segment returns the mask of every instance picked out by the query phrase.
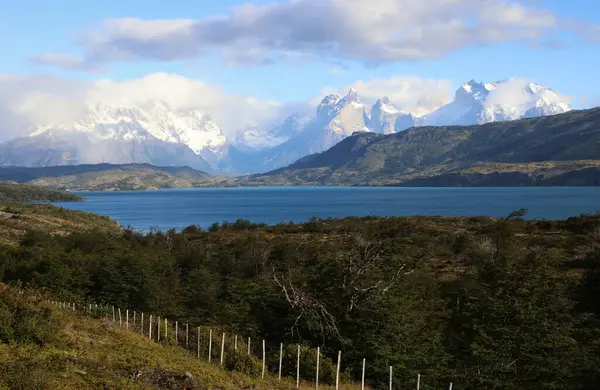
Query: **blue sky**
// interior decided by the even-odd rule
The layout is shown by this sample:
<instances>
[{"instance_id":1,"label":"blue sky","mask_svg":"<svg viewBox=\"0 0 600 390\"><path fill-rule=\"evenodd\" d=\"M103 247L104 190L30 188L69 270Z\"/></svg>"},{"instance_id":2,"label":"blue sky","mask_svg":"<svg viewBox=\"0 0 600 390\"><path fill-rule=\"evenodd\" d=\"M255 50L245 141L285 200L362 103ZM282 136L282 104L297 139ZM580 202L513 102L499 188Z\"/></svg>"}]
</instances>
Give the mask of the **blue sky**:
<instances>
[{"instance_id":1,"label":"blue sky","mask_svg":"<svg viewBox=\"0 0 600 390\"><path fill-rule=\"evenodd\" d=\"M456 15L452 9L428 10L415 9L416 0L296 0L300 5L281 0L276 8L273 1L252 1L142 0L89 2L74 0L43 1L25 0L10 2L5 0L0 17L0 44L6 51L0 59L0 74L55 74L68 78L88 80L107 79L122 81L157 72L173 73L219 86L227 94L239 94L282 102L305 100L321 93L324 87L341 88L357 82L403 76L450 81L454 89L464 80L492 81L513 76L527 78L552 87L562 94L575 97L574 106L600 105L600 89L597 81L600 62L600 3L596 0L513 0L455 0ZM176 27L162 30L140 24L125 23L123 18L138 18L144 21L188 19L196 32L192 36ZM237 12L235 7L249 3L266 8L251 8L253 12ZM465 32L464 27L457 28L458 20L467 26L478 25L482 27ZM421 22L404 27L404 15ZM257 9L261 17L260 23L251 23ZM111 29L102 24L107 20L116 20ZM382 16L377 14L379 2L386 13ZM367 3L374 4L375 8L360 9ZM216 21L218 15L230 15ZM96 38L90 38L90 32L96 32Z\"/></svg>"}]
</instances>

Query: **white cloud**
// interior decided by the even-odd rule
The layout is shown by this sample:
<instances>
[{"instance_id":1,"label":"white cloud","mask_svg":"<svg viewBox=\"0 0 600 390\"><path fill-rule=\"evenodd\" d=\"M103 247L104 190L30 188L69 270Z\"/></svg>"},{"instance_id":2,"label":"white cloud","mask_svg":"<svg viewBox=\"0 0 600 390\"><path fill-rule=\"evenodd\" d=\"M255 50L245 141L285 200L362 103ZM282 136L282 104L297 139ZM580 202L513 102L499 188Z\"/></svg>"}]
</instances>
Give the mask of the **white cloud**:
<instances>
[{"instance_id":1,"label":"white cloud","mask_svg":"<svg viewBox=\"0 0 600 390\"><path fill-rule=\"evenodd\" d=\"M320 95L314 97L309 101L314 105L318 104L324 95L331 94L336 94L345 95L352 88L356 89L360 97L365 103L372 104L378 99L386 95L398 108L414 114L420 115L426 112L430 112L451 100L451 81L447 80L425 79L412 76L396 76L388 78L377 78L365 81L361 80L357 81L352 84L341 87L324 87Z\"/></svg>"},{"instance_id":2,"label":"white cloud","mask_svg":"<svg viewBox=\"0 0 600 390\"><path fill-rule=\"evenodd\" d=\"M200 19L150 20L127 18L106 20L92 31L79 34L78 40L84 52L82 58L47 58L45 62L70 67L74 64L99 65L112 62L145 60L168 61L188 59L217 54L230 64L240 66L255 66L281 59L310 58L332 62L355 61L367 64L377 64L385 62L439 58L451 52L464 48L510 41L529 44L553 38L559 27L558 17L548 10L537 8L523 0L430 0L426 1L404 0L289 0L259 5L249 3L231 8L227 14Z\"/></svg>"},{"instance_id":3,"label":"white cloud","mask_svg":"<svg viewBox=\"0 0 600 390\"><path fill-rule=\"evenodd\" d=\"M326 94L333 93L345 94L352 87L356 88L364 102L371 103L385 95L399 107L413 112L430 111L445 103L450 97L450 81L401 76L360 81L341 87L326 87L314 98L309 100L283 103L257 99L250 96L225 93L219 86L175 74L153 73L142 77L120 81L106 79L95 81L85 81L49 75L32 76L0 74L0 117L3 123L0 141L27 134L32 125L70 124L84 117L89 106L107 105L148 108L158 102L167 105L174 111L197 110L211 115L230 139L235 139L237 133L249 125L267 128L272 124L279 124L290 114L314 115L314 107Z\"/></svg>"},{"instance_id":4,"label":"white cloud","mask_svg":"<svg viewBox=\"0 0 600 390\"><path fill-rule=\"evenodd\" d=\"M0 76L0 117L3 123L0 141L27 134L32 125L66 124L79 120L85 115L87 106L99 104L137 107L144 108L158 102L168 105L172 110L179 111L196 109L209 114L220 124L227 135L232 135L248 124L262 124L283 115L282 111L288 107L272 101L255 99L249 96L226 94L217 86L173 74L155 73L131 80L115 81L108 79L92 82L88 82L53 76L38 76L4 75Z\"/></svg>"}]
</instances>

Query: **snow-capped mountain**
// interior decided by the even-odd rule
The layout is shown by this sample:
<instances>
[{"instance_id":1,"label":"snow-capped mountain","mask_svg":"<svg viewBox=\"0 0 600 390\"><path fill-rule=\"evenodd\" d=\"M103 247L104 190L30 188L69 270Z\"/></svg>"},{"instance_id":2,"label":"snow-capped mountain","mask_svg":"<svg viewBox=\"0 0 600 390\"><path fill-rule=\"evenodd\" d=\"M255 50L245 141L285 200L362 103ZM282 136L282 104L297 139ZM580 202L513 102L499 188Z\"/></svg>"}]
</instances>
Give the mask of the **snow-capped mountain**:
<instances>
[{"instance_id":1,"label":"snow-capped mountain","mask_svg":"<svg viewBox=\"0 0 600 390\"><path fill-rule=\"evenodd\" d=\"M416 116L396 106L386 97L382 97L371 106L362 102L357 91L352 89L344 96L333 94L325 96L316 107L312 117L295 114L278 123L267 126L252 125L236 131L231 139L227 138L218 124L206 113L194 110L176 111L158 101L149 106L119 106L106 102L87 106L85 116L72 123L39 123L32 126L28 136L0 144L0 165L39 166L106 162L117 163L149 163L157 165L186 165L206 171L227 172L262 172L285 166L307 155L324 151L356 131L370 131L387 134L402 131L412 127L435 125L468 125L563 113L571 109L566 98L545 86L513 79L487 83L472 81L464 82L456 92L453 101L431 112Z\"/></svg>"},{"instance_id":2,"label":"snow-capped mountain","mask_svg":"<svg viewBox=\"0 0 600 390\"><path fill-rule=\"evenodd\" d=\"M373 131L379 133L388 134L405 130L415 125L415 117L410 113L400 110L391 102L386 95L382 98L377 100L371 109L370 113L369 128Z\"/></svg>"},{"instance_id":3,"label":"snow-capped mountain","mask_svg":"<svg viewBox=\"0 0 600 390\"><path fill-rule=\"evenodd\" d=\"M550 115L568 112L571 108L566 99L548 87L533 83L523 82L513 79L488 83L480 83L473 80L463 83L460 88L456 91L454 101L416 120L414 125L464 125L481 124L491 122L513 120L530 117Z\"/></svg>"},{"instance_id":4,"label":"snow-capped mountain","mask_svg":"<svg viewBox=\"0 0 600 390\"><path fill-rule=\"evenodd\" d=\"M71 156L78 155L69 159L73 163L94 163L101 162L130 163L153 162L152 158L140 150L147 146L155 151L155 156L160 154L160 148L184 150L190 148L184 152L180 151L180 155L188 155L186 159L175 158L180 164L193 166L197 168L208 169L205 160L213 166L219 161L223 153L227 140L220 128L210 117L197 111L177 112L170 111L165 105L158 103L151 108L144 110L138 107L113 107L109 105L97 105L88 107L86 118L73 123L50 125L39 125L32 129L28 137L28 142L21 140L20 144L36 145L50 144L49 140L59 141L69 147ZM117 145L128 145L116 156ZM96 145L110 145L114 147L107 146L103 154ZM162 165L174 165L164 160ZM127 153L126 148L130 148L133 152ZM56 163L65 164L62 160ZM137 149L132 145L139 145Z\"/></svg>"}]
</instances>

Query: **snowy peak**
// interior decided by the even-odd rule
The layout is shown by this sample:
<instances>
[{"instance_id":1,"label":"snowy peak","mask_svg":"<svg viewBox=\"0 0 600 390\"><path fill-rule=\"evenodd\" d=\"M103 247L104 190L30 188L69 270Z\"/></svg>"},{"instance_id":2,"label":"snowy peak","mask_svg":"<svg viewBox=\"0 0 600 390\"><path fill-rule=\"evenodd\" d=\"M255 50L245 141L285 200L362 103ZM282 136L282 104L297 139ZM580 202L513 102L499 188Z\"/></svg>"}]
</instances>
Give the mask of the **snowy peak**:
<instances>
[{"instance_id":1,"label":"snowy peak","mask_svg":"<svg viewBox=\"0 0 600 390\"><path fill-rule=\"evenodd\" d=\"M404 113L398 109L392 104L387 96L384 96L376 101L371 110L371 115L369 123L369 128L375 132L387 134L397 131L395 123L398 117L404 115Z\"/></svg>"},{"instance_id":2,"label":"snowy peak","mask_svg":"<svg viewBox=\"0 0 600 390\"><path fill-rule=\"evenodd\" d=\"M104 140L127 141L135 140L146 141L151 138L170 143L185 145L198 155L206 157L220 153L227 140L220 127L207 115L195 110L181 112L171 111L165 104L157 103L151 107L144 109L137 107L117 107L109 105L97 104L88 106L88 112L85 118L71 124L41 125L31 130L30 136L36 136L50 128L60 129L63 133L69 131L76 133L83 133L89 136Z\"/></svg>"},{"instance_id":3,"label":"snowy peak","mask_svg":"<svg viewBox=\"0 0 600 390\"><path fill-rule=\"evenodd\" d=\"M463 83L456 92L454 101L423 117L421 121L423 125L464 125L479 124L498 121L514 120L529 117L550 115L567 112L571 109L566 98L560 95L551 89L542 85L519 79L510 78L505 80L486 83L477 82L473 80Z\"/></svg>"}]
</instances>

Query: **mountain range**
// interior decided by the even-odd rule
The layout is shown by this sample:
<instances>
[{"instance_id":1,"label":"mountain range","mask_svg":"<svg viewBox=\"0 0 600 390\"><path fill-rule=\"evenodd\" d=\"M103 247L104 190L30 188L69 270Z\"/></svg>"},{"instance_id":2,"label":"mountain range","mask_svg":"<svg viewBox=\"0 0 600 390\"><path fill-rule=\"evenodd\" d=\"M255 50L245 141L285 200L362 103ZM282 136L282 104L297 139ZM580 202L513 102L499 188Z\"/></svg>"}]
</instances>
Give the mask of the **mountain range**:
<instances>
[{"instance_id":1,"label":"mountain range","mask_svg":"<svg viewBox=\"0 0 600 390\"><path fill-rule=\"evenodd\" d=\"M326 151L304 157L292 165L266 173L248 176L237 180L236 185L341 185L464 186L595 185L600 185L600 108L586 110L573 110L563 114L470 126L429 126L412 128L395 134L358 133L346 138Z\"/></svg>"},{"instance_id":2,"label":"mountain range","mask_svg":"<svg viewBox=\"0 0 600 390\"><path fill-rule=\"evenodd\" d=\"M568 112L571 108L566 99L550 88L533 83L523 83L510 79L491 83L480 83L473 80L463 83L456 92L453 101L432 112L417 116L398 108L386 97L379 98L373 105L363 103L357 91L352 88L346 96L332 94L323 98L311 118L295 114L267 128L250 128L240 132L231 140L209 114L196 111L174 111L159 100L149 107L119 107L107 102L87 106L85 118L72 123L51 124L47 123L34 124L27 136L10 140L0 145L0 165L35 167L106 163L121 164L144 163L159 166L188 166L201 171L216 173L253 173L270 171L293 163L305 156L324 151L356 132L395 134L410 128L431 126L468 125L535 117Z\"/></svg>"}]
</instances>

